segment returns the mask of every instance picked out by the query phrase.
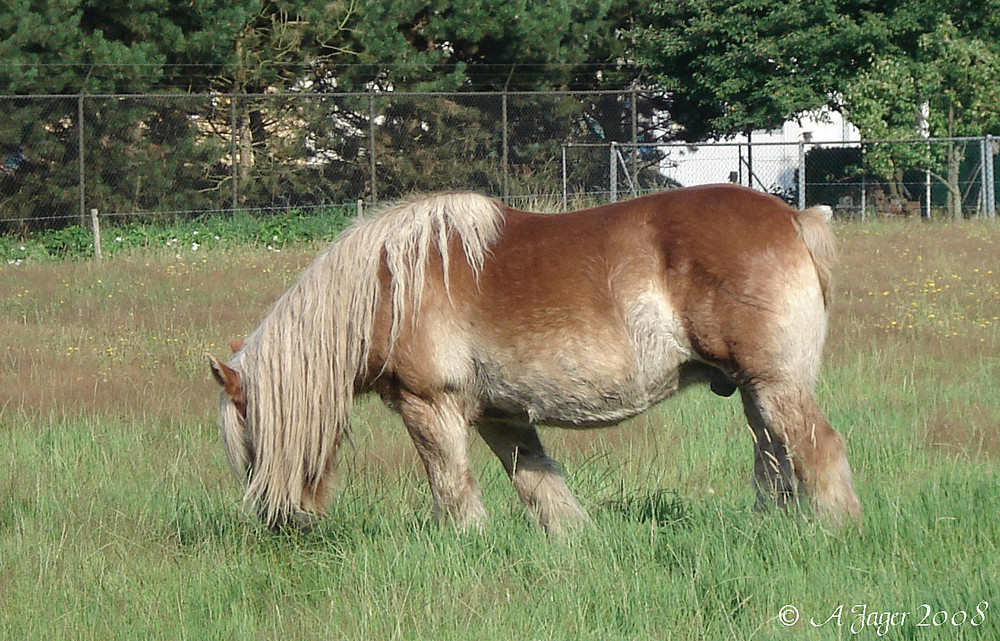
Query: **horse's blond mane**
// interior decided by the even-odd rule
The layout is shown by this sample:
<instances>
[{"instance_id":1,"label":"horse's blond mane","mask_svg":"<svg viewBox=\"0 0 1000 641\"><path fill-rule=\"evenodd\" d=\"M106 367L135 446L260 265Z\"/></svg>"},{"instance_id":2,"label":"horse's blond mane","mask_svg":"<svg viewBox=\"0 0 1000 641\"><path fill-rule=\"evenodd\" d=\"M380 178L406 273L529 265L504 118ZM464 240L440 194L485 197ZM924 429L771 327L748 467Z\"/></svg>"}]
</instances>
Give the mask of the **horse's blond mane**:
<instances>
[{"instance_id":1,"label":"horse's blond mane","mask_svg":"<svg viewBox=\"0 0 1000 641\"><path fill-rule=\"evenodd\" d=\"M391 276L392 321L389 348L397 336L404 313L419 308L429 254L435 250L443 261L447 289L449 237L461 243L469 265L477 275L492 244L497 240L503 218L497 202L471 193L445 193L409 199L371 218L358 220L313 262L296 284L283 295L233 361L240 372L247 399L246 438L255 453L245 497L269 524L301 509L304 490L319 484L349 423L356 378L364 375L371 346L372 330L380 294L379 270L384 260ZM232 426L222 426L232 461L237 445L231 442Z\"/></svg>"}]
</instances>

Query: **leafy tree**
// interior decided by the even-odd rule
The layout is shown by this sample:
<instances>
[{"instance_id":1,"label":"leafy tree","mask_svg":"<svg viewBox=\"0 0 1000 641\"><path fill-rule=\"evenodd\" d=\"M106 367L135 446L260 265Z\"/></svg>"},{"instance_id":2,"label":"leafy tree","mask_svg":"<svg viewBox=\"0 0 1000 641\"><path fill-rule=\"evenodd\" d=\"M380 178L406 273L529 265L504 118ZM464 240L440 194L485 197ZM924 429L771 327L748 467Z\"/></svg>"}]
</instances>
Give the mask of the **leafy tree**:
<instances>
[{"instance_id":1,"label":"leafy tree","mask_svg":"<svg viewBox=\"0 0 1000 641\"><path fill-rule=\"evenodd\" d=\"M957 13L954 17L943 12L944 4L922 14L910 13L908 19L897 17L893 24L897 46L885 50L877 56L872 66L845 87L845 111L866 137L877 138L961 137L1000 132L1000 85L995 81L1000 75L1000 47L995 38L1000 22L996 15L1000 2L967 7L947 7ZM961 218L963 195L960 188L961 163L965 155L965 143L952 142L943 147L928 148L917 145L886 145L874 148L867 161L889 179L890 188L898 197L903 171L919 167L928 170L947 190L947 211L952 218Z\"/></svg>"},{"instance_id":2,"label":"leafy tree","mask_svg":"<svg viewBox=\"0 0 1000 641\"><path fill-rule=\"evenodd\" d=\"M323 170L343 166L342 162L330 163L330 149L321 149L317 157L316 142L328 137L330 117L343 117L328 112L321 100L282 100L280 94L336 90L336 80L331 67L343 59L352 59L349 27L358 20L358 3L337 1L320 3L304 0L255 0L246 3L247 18L228 43L228 63L215 79L215 87L231 95L221 99L230 108L219 112L221 121L213 128L227 138L236 137L235 177L241 205L251 207L287 206L325 201L343 181Z\"/></svg>"},{"instance_id":3,"label":"leafy tree","mask_svg":"<svg viewBox=\"0 0 1000 641\"><path fill-rule=\"evenodd\" d=\"M182 4L156 0L55 0L47 3L13 0L0 8L0 81L13 93L89 94L81 99L13 100L3 106L12 116L0 124L0 153L23 153L29 162L0 176L0 208L26 218L55 214L74 216L79 209L77 162L82 121L87 162L86 203L107 212L203 209L226 206L238 191L245 206L291 205L356 197L374 162L379 179L395 182L397 191L462 185L501 194L512 184L554 187L560 141L631 139L633 116L651 137L658 134L652 123L663 103L648 99L637 105L614 96L511 98L505 110L502 98L484 101L458 96L433 100L399 95L408 91L517 90L620 87L639 80L627 60L628 41L623 29L639 15L635 0L589 0L532 6L524 0L475 2L468 0L388 0L376 4L345 0L318 3L305 0L193 0ZM149 100L95 96L93 94L178 91L213 92L214 98ZM371 91L368 97L342 96L338 91ZM508 145L503 144L502 124L507 123ZM230 158L230 141L236 138L236 153Z\"/></svg>"},{"instance_id":4,"label":"leafy tree","mask_svg":"<svg viewBox=\"0 0 1000 641\"><path fill-rule=\"evenodd\" d=\"M484 91L581 88L593 89L607 79L624 52L624 43L617 34L630 9L630 3L607 0L558 1L540 4L519 0L389 0L364 6L364 18L358 25L354 36L360 44L358 61L378 67L376 81L382 86L415 91L452 90L464 87Z\"/></svg>"},{"instance_id":5,"label":"leafy tree","mask_svg":"<svg viewBox=\"0 0 1000 641\"><path fill-rule=\"evenodd\" d=\"M607 76L622 76L605 61L619 59L624 46L611 22L625 14L611 14L608 0L528 7L525 2L491 2L394 0L380 3L332 3L325 5L296 0L263 3L234 39L235 60L217 80L217 86L231 93L249 95L235 102L239 191L245 205L278 204L277 193L313 193L318 197L352 197L360 192L375 195L372 184L362 188L358 182L371 176L372 153L379 184L395 186L376 194L380 199L414 189L453 187L477 188L498 194L507 190L498 178L503 172L503 99L439 98L406 97L402 92L486 90L497 91L577 86L600 87ZM506 159L509 167L548 167L532 178L552 189L559 149L552 132L575 130L573 124L587 123L584 113L599 124L588 133L599 140L598 131L623 141L631 131L630 106L607 101L598 104L577 100L574 114L559 110L509 109L509 138L531 141L546 131L546 142L508 145ZM318 99L283 101L269 94L289 91L334 92L373 91L371 99ZM219 122L216 130L227 132L234 123ZM643 116L655 110L649 103L638 109ZM517 171L512 179L525 179L529 174ZM295 121L295 132L282 125Z\"/></svg>"},{"instance_id":6,"label":"leafy tree","mask_svg":"<svg viewBox=\"0 0 1000 641\"><path fill-rule=\"evenodd\" d=\"M633 3L604 0L567 1L530 5L526 1L392 0L364 6L364 17L353 31L360 65L354 63L337 76L347 85L387 91L476 91L509 92L529 90L619 88L635 78L634 68L618 69L628 43L621 37L621 28L634 13ZM497 96L472 102L464 97L435 102L423 99L392 100L393 109L377 123L378 143L409 150L404 154L378 154L380 175L401 177L400 185L472 186L501 196L515 183L522 192L551 192L558 179L560 142L571 140L631 140L631 105L589 97ZM640 123L655 113L657 106L646 100L638 109ZM508 145L504 146L502 126L506 121ZM431 157L436 161L427 165L416 164Z\"/></svg>"},{"instance_id":7,"label":"leafy tree","mask_svg":"<svg viewBox=\"0 0 1000 641\"><path fill-rule=\"evenodd\" d=\"M834 100L842 78L851 77L882 44L886 31L879 16L834 0L771 2L764 0L656 0L650 7L647 22L631 31L636 60L646 68L652 80L670 94L670 114L680 139L690 140L746 134L754 130L775 128L793 115L823 106Z\"/></svg>"},{"instance_id":8,"label":"leafy tree","mask_svg":"<svg viewBox=\"0 0 1000 641\"><path fill-rule=\"evenodd\" d=\"M1000 87L997 83L1000 55L1000 0L947 2L943 0L906 0L877 4L845 0L770 2L763 0L658 0L651 5L647 22L631 31L636 58L669 94L671 115L679 137L690 140L732 135L775 127L790 117L826 104L845 113L866 138L914 138L922 133L918 115L921 105L928 109L922 132L939 137L976 136L998 130ZM917 146L882 145L868 148L865 161L888 181L892 196L902 197L903 173L918 166L935 170L948 191L949 212L959 217L962 197L958 185L964 146L954 143L939 159Z\"/></svg>"}]
</instances>

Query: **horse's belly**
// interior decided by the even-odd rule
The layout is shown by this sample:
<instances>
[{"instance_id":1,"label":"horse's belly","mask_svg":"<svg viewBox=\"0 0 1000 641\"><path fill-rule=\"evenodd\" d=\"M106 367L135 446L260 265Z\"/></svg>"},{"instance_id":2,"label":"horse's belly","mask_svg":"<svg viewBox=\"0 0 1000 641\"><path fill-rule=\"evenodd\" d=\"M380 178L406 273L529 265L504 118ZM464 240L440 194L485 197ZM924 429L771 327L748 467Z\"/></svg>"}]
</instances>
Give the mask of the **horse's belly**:
<instances>
[{"instance_id":1,"label":"horse's belly","mask_svg":"<svg viewBox=\"0 0 1000 641\"><path fill-rule=\"evenodd\" d=\"M502 365L495 363L480 363L479 376L487 413L533 424L575 428L601 427L615 424L642 412L678 390L681 385L679 365L686 360L686 355L672 348L663 353L647 353L636 358L631 349L615 350L615 358L595 361L592 353L574 354L536 354L531 358Z\"/></svg>"},{"instance_id":2,"label":"horse's belly","mask_svg":"<svg viewBox=\"0 0 1000 641\"><path fill-rule=\"evenodd\" d=\"M678 378L676 374L671 381L661 381L652 389L639 385L633 376L621 381L585 379L573 377L528 380L520 379L493 380L485 394L486 414L535 424L575 428L601 427L615 424L642 412L678 389Z\"/></svg>"},{"instance_id":3,"label":"horse's belly","mask_svg":"<svg viewBox=\"0 0 1000 641\"><path fill-rule=\"evenodd\" d=\"M568 427L588 427L612 425L641 412L680 389L680 366L694 357L678 315L664 295L651 283L641 283L622 296L613 312L603 317L582 318L568 314L540 330L532 331L480 343L477 367L487 412L531 423Z\"/></svg>"}]
</instances>

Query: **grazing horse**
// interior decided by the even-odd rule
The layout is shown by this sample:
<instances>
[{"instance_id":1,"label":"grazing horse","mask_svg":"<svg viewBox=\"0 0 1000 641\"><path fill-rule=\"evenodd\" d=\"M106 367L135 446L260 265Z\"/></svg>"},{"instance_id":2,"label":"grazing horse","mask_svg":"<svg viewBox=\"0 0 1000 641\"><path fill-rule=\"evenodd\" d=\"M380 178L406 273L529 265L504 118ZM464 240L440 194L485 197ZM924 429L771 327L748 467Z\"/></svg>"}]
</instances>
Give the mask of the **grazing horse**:
<instances>
[{"instance_id":1,"label":"grazing horse","mask_svg":"<svg viewBox=\"0 0 1000 641\"><path fill-rule=\"evenodd\" d=\"M553 533L588 517L541 444L535 426L582 428L609 426L636 415L688 385L707 382L721 396L739 391L754 438L757 504L786 504L799 495L831 523L861 517L842 440L822 414L812 394L826 333L834 248L827 207L796 211L777 198L737 186L708 186L675 190L567 214L531 214L472 193L444 193L414 198L356 223L318 257L226 364L209 359L219 385L222 436L229 461L246 483L246 498L267 525L308 527L322 514L337 446L347 432L354 394L374 391L401 416L427 471L437 517L464 527L484 522L486 514L468 457L470 427L475 428L501 462L535 523Z\"/></svg>"}]
</instances>

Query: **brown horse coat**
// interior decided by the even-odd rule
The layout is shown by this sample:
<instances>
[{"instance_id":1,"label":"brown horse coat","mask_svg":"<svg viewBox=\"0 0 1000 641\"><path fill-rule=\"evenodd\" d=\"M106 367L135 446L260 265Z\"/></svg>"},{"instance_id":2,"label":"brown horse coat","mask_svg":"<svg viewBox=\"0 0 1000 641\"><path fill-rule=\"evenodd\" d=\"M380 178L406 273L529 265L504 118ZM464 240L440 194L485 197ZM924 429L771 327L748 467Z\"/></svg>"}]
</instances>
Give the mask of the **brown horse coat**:
<instances>
[{"instance_id":1,"label":"brown horse coat","mask_svg":"<svg viewBox=\"0 0 1000 641\"><path fill-rule=\"evenodd\" d=\"M437 195L407 202L378 218L385 225L366 242L337 241L327 253L368 252L370 286L349 292L370 317L364 322L328 315L312 319L310 309L327 302L301 284L286 294L229 367L214 361L214 372L224 387L221 403L227 450L241 474L270 476L249 495L269 523L303 522L323 510L325 482L345 421L326 428L287 455L288 431L309 430L309 425L292 425L283 408L234 410L238 402L252 408L257 394L275 395L273 383L256 373L268 359L312 360L305 377L316 367L348 370L335 376L352 383L354 390L335 387L328 392L343 396L372 389L401 414L427 470L438 516L464 524L481 522L486 515L468 461L468 427L474 426L500 459L533 517L543 528L556 530L587 517L538 439L535 425L581 428L612 425L641 412L691 383L708 382L720 395L740 391L755 440L755 473L759 504L788 502L798 489L830 521L860 516L842 441L816 406L812 393L825 338L833 252L827 209L795 211L774 197L731 185L676 190L568 214L528 214L470 194ZM310 343L329 342L314 323L358 330L363 344L354 364L312 353ZM253 348L289 323L297 326L285 352ZM328 288L342 287L345 267L324 267L322 256L303 278L323 269ZM362 236L371 223L361 223L349 236ZM290 304L298 311L273 321ZM296 403L324 403L300 394ZM357 317L357 303L340 307Z\"/></svg>"}]
</instances>

